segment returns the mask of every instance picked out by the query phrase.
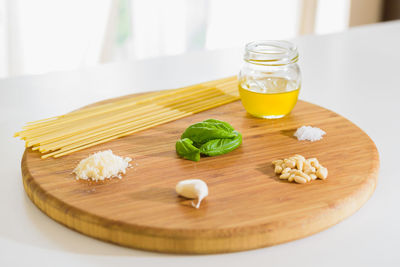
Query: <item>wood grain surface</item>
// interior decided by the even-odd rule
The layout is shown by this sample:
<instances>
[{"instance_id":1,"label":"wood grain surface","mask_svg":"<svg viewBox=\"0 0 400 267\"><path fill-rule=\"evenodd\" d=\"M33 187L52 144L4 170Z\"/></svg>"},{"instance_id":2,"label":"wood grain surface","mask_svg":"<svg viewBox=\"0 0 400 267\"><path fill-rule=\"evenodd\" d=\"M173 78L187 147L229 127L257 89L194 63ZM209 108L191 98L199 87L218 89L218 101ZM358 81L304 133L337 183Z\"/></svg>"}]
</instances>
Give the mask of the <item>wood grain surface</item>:
<instances>
[{"instance_id":1,"label":"wood grain surface","mask_svg":"<svg viewBox=\"0 0 400 267\"><path fill-rule=\"evenodd\" d=\"M100 145L58 159L50 158L42 161L38 152L26 149L22 161L22 170L24 186L29 197L42 211L55 220L77 231L99 239L134 248L171 253L219 253L245 250L274 245L308 236L334 225L357 211L372 194L376 186L379 166L378 152L373 142L362 130L346 119L328 110L300 100L290 116L273 121L248 116L238 101ZM226 155L203 158L198 163L176 157L175 142L189 125L209 118L221 119L230 123L244 136L241 147ZM92 182L76 180L72 172L79 161L92 153L110 148L116 155L133 157L133 166L122 179L114 179L101 182ZM299 153L307 157L317 157L322 164L330 170L328 180L316 180L304 185L279 180L273 171L272 160L286 157ZM209 195L202 203L200 209L191 208L190 201L177 196L174 189L178 181L192 178L201 178L209 185ZM328 134L318 142L298 141L293 136L294 130L303 125L310 125L322 128Z\"/></svg>"}]
</instances>

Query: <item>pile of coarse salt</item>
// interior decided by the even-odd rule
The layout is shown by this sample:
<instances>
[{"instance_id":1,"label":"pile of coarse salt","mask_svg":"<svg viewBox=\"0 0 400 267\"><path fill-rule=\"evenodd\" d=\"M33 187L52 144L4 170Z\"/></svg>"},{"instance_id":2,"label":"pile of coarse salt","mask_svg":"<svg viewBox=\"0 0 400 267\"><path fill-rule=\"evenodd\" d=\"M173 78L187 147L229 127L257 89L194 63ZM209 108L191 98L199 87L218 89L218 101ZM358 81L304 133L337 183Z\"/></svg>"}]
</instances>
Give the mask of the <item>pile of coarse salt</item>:
<instances>
[{"instance_id":1,"label":"pile of coarse salt","mask_svg":"<svg viewBox=\"0 0 400 267\"><path fill-rule=\"evenodd\" d=\"M302 140L317 141L321 139L323 138L321 137L327 133L319 128L308 126L303 126L299 128L298 128L294 135L298 140Z\"/></svg>"},{"instance_id":2,"label":"pile of coarse salt","mask_svg":"<svg viewBox=\"0 0 400 267\"><path fill-rule=\"evenodd\" d=\"M121 179L122 178L121 174L125 174L127 169L130 165L129 163L132 159L128 157L123 158L119 156L114 155L111 150L106 150L95 153L84 159L80 161L77 167L73 171L76 175L76 179L91 180L89 179L96 181L116 177Z\"/></svg>"}]
</instances>

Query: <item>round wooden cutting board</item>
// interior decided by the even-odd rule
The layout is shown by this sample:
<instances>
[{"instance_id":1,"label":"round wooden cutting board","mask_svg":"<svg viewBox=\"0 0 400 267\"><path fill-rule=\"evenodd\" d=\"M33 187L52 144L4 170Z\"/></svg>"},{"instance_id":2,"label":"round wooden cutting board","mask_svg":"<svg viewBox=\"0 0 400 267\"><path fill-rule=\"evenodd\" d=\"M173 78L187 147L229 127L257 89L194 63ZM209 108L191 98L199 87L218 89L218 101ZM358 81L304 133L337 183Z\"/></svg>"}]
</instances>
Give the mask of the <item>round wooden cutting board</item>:
<instances>
[{"instance_id":1,"label":"round wooden cutting board","mask_svg":"<svg viewBox=\"0 0 400 267\"><path fill-rule=\"evenodd\" d=\"M41 159L38 152L27 149L22 160L23 181L27 194L42 211L55 220L86 235L125 246L147 250L177 253L218 253L245 250L269 246L308 236L334 225L358 210L372 194L376 186L379 166L378 152L372 140L360 129L349 121L333 112L300 100L292 113L283 119L273 120L258 119L247 115L239 101L223 106L59 158ZM215 157L203 157L198 163L176 157L175 143L188 125L211 118L227 121L243 135L243 143L239 148L228 154ZM76 180L72 172L79 161L92 153L110 148L116 155L133 157L132 166L121 179L115 179L99 182ZM329 171L328 180L316 180L306 184L297 184L278 179L271 164L272 160L288 157L298 153L306 157L316 157ZM191 178L201 178L209 185L209 195L202 203L200 209L191 207L191 201L177 196L175 186L178 181ZM303 125L312 125L323 129L328 133L322 140L315 142L299 141L293 137L294 130Z\"/></svg>"}]
</instances>

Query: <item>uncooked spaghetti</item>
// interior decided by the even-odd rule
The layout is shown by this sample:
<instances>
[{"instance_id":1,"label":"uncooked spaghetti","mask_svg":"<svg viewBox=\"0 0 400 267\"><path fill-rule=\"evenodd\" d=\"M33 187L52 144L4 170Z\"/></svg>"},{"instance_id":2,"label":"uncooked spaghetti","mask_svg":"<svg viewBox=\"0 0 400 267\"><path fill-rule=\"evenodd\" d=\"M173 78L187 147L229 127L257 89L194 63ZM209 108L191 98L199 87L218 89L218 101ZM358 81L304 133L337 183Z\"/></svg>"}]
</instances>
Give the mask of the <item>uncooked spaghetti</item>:
<instances>
[{"instance_id":1,"label":"uncooked spaghetti","mask_svg":"<svg viewBox=\"0 0 400 267\"><path fill-rule=\"evenodd\" d=\"M21 131L15 134L25 141L26 146L38 151L43 154L40 158L59 157L99 144L103 143L181 118L209 109L238 100L236 76L181 88L138 95L107 103L85 108L63 115L28 123Z\"/></svg>"}]
</instances>

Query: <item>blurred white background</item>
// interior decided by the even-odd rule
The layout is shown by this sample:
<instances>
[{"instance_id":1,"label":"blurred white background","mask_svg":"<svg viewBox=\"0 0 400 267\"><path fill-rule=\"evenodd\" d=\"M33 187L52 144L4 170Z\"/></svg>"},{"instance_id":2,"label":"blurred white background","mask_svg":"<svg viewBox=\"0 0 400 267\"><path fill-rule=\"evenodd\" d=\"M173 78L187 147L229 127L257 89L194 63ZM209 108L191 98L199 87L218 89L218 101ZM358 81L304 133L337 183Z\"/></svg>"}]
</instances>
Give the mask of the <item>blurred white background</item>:
<instances>
[{"instance_id":1,"label":"blurred white background","mask_svg":"<svg viewBox=\"0 0 400 267\"><path fill-rule=\"evenodd\" d=\"M202 0L47 0L0 0L0 78L17 75L38 74L55 71L75 69L118 60L138 60L147 58L189 53L197 50L239 47L250 41L260 39L290 39L302 34L326 34L345 30L350 26L351 0ZM376 0L369 0L365 2L376 2Z\"/></svg>"}]
</instances>

